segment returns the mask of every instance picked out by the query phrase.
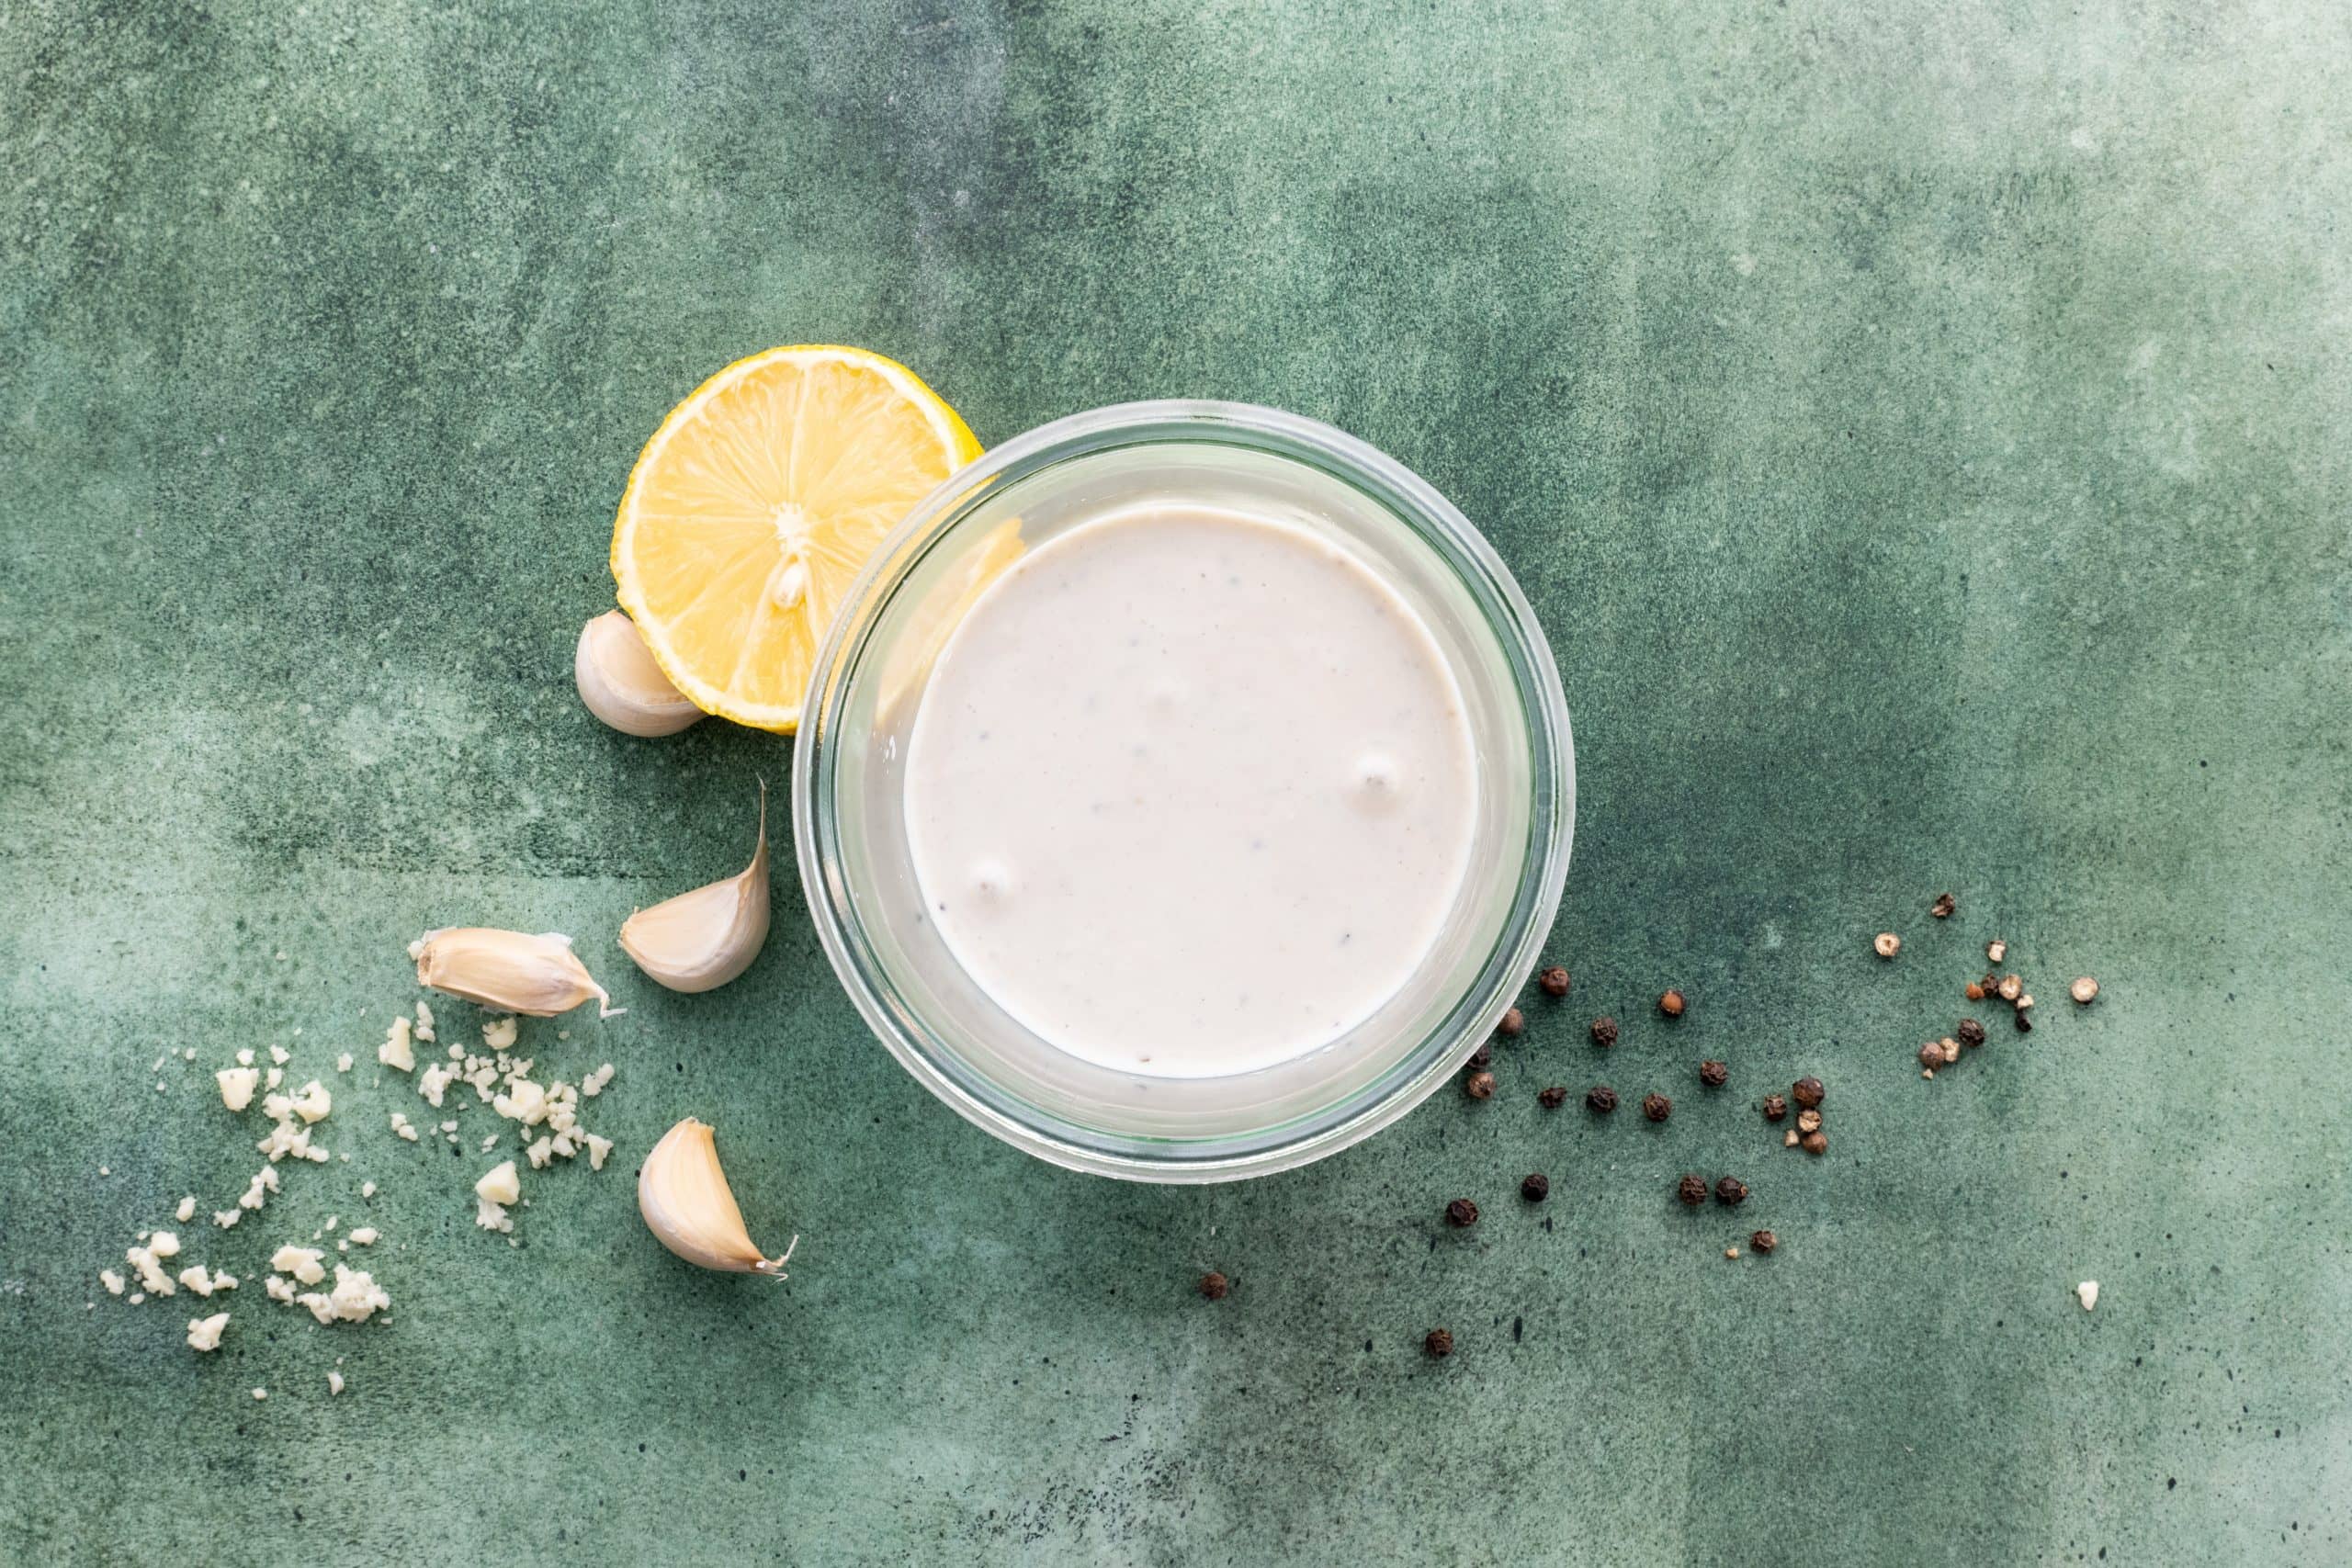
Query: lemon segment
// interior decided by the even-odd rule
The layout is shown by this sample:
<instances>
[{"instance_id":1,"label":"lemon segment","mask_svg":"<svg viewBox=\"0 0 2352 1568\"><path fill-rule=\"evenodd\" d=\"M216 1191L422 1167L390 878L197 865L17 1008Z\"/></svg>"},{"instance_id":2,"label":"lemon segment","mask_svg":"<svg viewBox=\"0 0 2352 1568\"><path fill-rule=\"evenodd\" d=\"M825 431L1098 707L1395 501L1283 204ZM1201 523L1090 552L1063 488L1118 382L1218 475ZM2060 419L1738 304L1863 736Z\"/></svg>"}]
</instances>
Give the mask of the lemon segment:
<instances>
[{"instance_id":1,"label":"lemon segment","mask_svg":"<svg viewBox=\"0 0 2352 1568\"><path fill-rule=\"evenodd\" d=\"M610 559L620 599L665 675L696 707L746 725L784 733L794 730L816 649L859 570L922 497L982 450L965 423L913 373L893 360L855 348L799 344L740 360L708 379L667 417L640 454L619 507Z\"/></svg>"}]
</instances>

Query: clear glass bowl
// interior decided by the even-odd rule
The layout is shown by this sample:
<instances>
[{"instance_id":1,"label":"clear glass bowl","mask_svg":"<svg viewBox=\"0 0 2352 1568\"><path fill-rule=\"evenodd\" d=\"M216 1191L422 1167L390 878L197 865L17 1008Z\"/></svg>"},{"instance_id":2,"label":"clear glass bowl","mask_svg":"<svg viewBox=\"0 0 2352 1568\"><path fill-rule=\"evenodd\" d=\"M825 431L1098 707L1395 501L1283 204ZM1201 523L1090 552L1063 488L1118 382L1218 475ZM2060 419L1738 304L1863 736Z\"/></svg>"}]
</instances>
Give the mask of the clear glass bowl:
<instances>
[{"instance_id":1,"label":"clear glass bowl","mask_svg":"<svg viewBox=\"0 0 2352 1568\"><path fill-rule=\"evenodd\" d=\"M961 1114L1006 1142L1064 1167L1140 1181L1209 1182L1291 1169L1355 1143L1401 1116L1447 1078L1510 1003L1535 962L1564 887L1575 808L1570 719L1548 646L1528 604L1489 546L1450 503L1399 463L1336 429L1278 411L1212 401L1158 401L1115 406L1063 419L1009 442L948 479L919 504L853 587L817 657L799 728L793 781L794 832L804 887L825 953L869 1026L909 1071ZM926 920L903 827L906 739L933 661L964 612L1010 558L1104 511L1159 500L1220 504L1282 519L1342 543L1417 609L1445 652L1464 696L1481 776L1471 866L1436 944L1387 1003L1350 1033L1307 1055L1248 1074L1209 1078L1154 1078L1080 1061L1037 1038L976 987Z\"/></svg>"}]
</instances>

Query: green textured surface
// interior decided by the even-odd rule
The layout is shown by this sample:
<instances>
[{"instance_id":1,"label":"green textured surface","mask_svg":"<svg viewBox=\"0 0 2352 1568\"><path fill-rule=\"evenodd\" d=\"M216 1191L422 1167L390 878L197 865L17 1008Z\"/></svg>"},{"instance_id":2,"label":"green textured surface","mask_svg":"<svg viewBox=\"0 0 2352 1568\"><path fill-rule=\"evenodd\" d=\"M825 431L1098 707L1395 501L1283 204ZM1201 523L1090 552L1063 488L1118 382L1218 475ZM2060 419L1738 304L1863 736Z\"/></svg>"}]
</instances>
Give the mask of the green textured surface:
<instances>
[{"instance_id":1,"label":"green textured surface","mask_svg":"<svg viewBox=\"0 0 2352 1568\"><path fill-rule=\"evenodd\" d=\"M2327 2L1543 6L1498 3L467 6L0 4L0 813L7 1030L0 1037L0 1556L11 1561L1204 1562L2352 1562L2352 1307L2343 932L2352 914L2351 21ZM628 909L740 863L756 775L786 773L787 744L712 725L659 743L604 732L569 690L574 629L609 602L605 532L637 444L699 377L745 351L807 338L867 344L918 367L988 439L1138 395L1259 400L1332 421L1414 465L1489 532L1551 626L1578 730L1582 820L1556 945L1577 987L1503 1055L1491 1104L1442 1094L1374 1143L1297 1174L1223 1190L1148 1190L1058 1173L995 1145L931 1100L865 1038L786 885L763 961L729 990L682 999L643 984L609 944ZM526 1034L559 1072L620 1064L594 1120L623 1142L615 1168L533 1179L513 1249L469 1223L475 1156L392 1142L384 1111L425 1111L403 1083L336 1078L335 1163L190 1254L255 1275L267 1246L367 1210L393 1321L328 1332L243 1289L220 1355L184 1348L185 1300L127 1307L95 1275L187 1192L225 1203L257 1161L208 1086L235 1046L293 1040L300 1083L412 998L401 944L425 925L466 921L571 930L630 1015ZM696 1276L649 1244L632 1214L632 1157L681 1113L713 1119L758 1227L803 1234L789 1286ZM2046 1021L1927 1084L1909 1063L1996 931L2011 936ZM1830 1081L1831 1156L1785 1153L1749 1106L1804 1069ZM1668 1126L1538 1111L1539 1085L1673 1091ZM1680 1170L1743 1173L1757 1194L1736 1219L1669 1201ZM1769 1261L1720 1256L1752 1224L1784 1238ZM1629 1021L1605 1061L1577 1033L1600 1010ZM1673 981L1695 1005L1668 1028L1642 1001ZM2087 970L2108 998L2075 1015L2063 981ZM1457 1193L1487 1210L1468 1235L1437 1221ZM1190 1294L1208 1265L1238 1281L1222 1305ZM1555 1181L1540 1213L1511 1195L1532 1168Z\"/></svg>"}]
</instances>

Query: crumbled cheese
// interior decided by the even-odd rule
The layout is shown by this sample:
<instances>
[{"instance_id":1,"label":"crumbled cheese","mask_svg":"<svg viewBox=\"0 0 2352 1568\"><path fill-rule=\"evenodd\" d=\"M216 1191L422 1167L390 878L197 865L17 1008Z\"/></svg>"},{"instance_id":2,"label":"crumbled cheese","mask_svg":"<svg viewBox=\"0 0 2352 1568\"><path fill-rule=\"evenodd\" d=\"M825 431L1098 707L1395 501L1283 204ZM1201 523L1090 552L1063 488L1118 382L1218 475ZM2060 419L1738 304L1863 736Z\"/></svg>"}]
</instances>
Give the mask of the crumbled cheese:
<instances>
[{"instance_id":1,"label":"crumbled cheese","mask_svg":"<svg viewBox=\"0 0 2352 1568\"><path fill-rule=\"evenodd\" d=\"M286 1050L273 1043L268 1049L273 1063L282 1066L290 1059L289 1055Z\"/></svg>"},{"instance_id":2,"label":"crumbled cheese","mask_svg":"<svg viewBox=\"0 0 2352 1568\"><path fill-rule=\"evenodd\" d=\"M325 1118L332 1111L332 1096L315 1078L291 1096L273 1094L266 1096L264 1105L265 1114L274 1120L283 1120L298 1114L305 1123L313 1123Z\"/></svg>"},{"instance_id":3,"label":"crumbled cheese","mask_svg":"<svg viewBox=\"0 0 2352 1568\"><path fill-rule=\"evenodd\" d=\"M418 1141L419 1134L401 1112L390 1112L390 1130L401 1138L413 1143Z\"/></svg>"},{"instance_id":4,"label":"crumbled cheese","mask_svg":"<svg viewBox=\"0 0 2352 1568\"><path fill-rule=\"evenodd\" d=\"M237 1050L236 1060L240 1066L250 1066L254 1065L255 1058L255 1054L254 1050L248 1048Z\"/></svg>"},{"instance_id":5,"label":"crumbled cheese","mask_svg":"<svg viewBox=\"0 0 2352 1568\"><path fill-rule=\"evenodd\" d=\"M459 1123L454 1119L442 1121L438 1125L440 1131L448 1134L454 1134Z\"/></svg>"},{"instance_id":6,"label":"crumbled cheese","mask_svg":"<svg viewBox=\"0 0 2352 1568\"><path fill-rule=\"evenodd\" d=\"M250 1066L223 1069L214 1074L224 1106L233 1112L244 1111L251 1102L259 1082L259 1073Z\"/></svg>"},{"instance_id":7,"label":"crumbled cheese","mask_svg":"<svg viewBox=\"0 0 2352 1568\"><path fill-rule=\"evenodd\" d=\"M180 1250L180 1243L175 1234L164 1231L156 1231L148 1241L148 1248L158 1258L167 1258L176 1256Z\"/></svg>"},{"instance_id":8,"label":"crumbled cheese","mask_svg":"<svg viewBox=\"0 0 2352 1568\"><path fill-rule=\"evenodd\" d=\"M185 1049L183 1053L183 1059L187 1061L195 1061L197 1054L195 1048L191 1046Z\"/></svg>"},{"instance_id":9,"label":"crumbled cheese","mask_svg":"<svg viewBox=\"0 0 2352 1568\"><path fill-rule=\"evenodd\" d=\"M127 1299L129 1304L140 1304L147 1299L144 1292L138 1292L130 1294Z\"/></svg>"},{"instance_id":10,"label":"crumbled cheese","mask_svg":"<svg viewBox=\"0 0 2352 1568\"><path fill-rule=\"evenodd\" d=\"M354 1056L348 1053L345 1053L338 1055L336 1068L339 1073L347 1074L353 1070L354 1063Z\"/></svg>"},{"instance_id":11,"label":"crumbled cheese","mask_svg":"<svg viewBox=\"0 0 2352 1568\"><path fill-rule=\"evenodd\" d=\"M361 1191L363 1198L372 1198L378 1190L376 1183L371 1180L363 1183Z\"/></svg>"},{"instance_id":12,"label":"crumbled cheese","mask_svg":"<svg viewBox=\"0 0 2352 1568\"><path fill-rule=\"evenodd\" d=\"M163 1269L157 1254L150 1247L135 1246L126 1251L126 1259L137 1273L145 1292L161 1296L175 1294L175 1287L170 1276Z\"/></svg>"},{"instance_id":13,"label":"crumbled cheese","mask_svg":"<svg viewBox=\"0 0 2352 1568\"><path fill-rule=\"evenodd\" d=\"M227 1291L236 1289L237 1279L224 1270L216 1275L209 1275L203 1264L196 1264L182 1271L178 1277L179 1283L199 1297L209 1297L217 1291Z\"/></svg>"},{"instance_id":14,"label":"crumbled cheese","mask_svg":"<svg viewBox=\"0 0 2352 1568\"><path fill-rule=\"evenodd\" d=\"M352 1229L348 1234L349 1241L361 1246L372 1246L379 1238L379 1231L373 1226L358 1226Z\"/></svg>"},{"instance_id":15,"label":"crumbled cheese","mask_svg":"<svg viewBox=\"0 0 2352 1568\"><path fill-rule=\"evenodd\" d=\"M514 1160L509 1159L493 1168L478 1179L474 1189L478 1198L477 1224L482 1228L510 1233L513 1224L506 1213L506 1206L516 1203L520 1198L519 1179Z\"/></svg>"},{"instance_id":16,"label":"crumbled cheese","mask_svg":"<svg viewBox=\"0 0 2352 1568\"><path fill-rule=\"evenodd\" d=\"M583 1136L590 1154L592 1170L602 1170L613 1146L613 1141L593 1133L583 1133Z\"/></svg>"},{"instance_id":17,"label":"crumbled cheese","mask_svg":"<svg viewBox=\"0 0 2352 1568\"><path fill-rule=\"evenodd\" d=\"M2098 1298L2100 1288L2097 1280L2087 1280L2079 1284L2075 1290L2083 1309L2088 1312L2095 1307Z\"/></svg>"},{"instance_id":18,"label":"crumbled cheese","mask_svg":"<svg viewBox=\"0 0 2352 1568\"><path fill-rule=\"evenodd\" d=\"M487 1021L482 1027L482 1034L485 1044L493 1051L507 1050L514 1044L518 1034L518 1021L514 1016L508 1016Z\"/></svg>"},{"instance_id":19,"label":"crumbled cheese","mask_svg":"<svg viewBox=\"0 0 2352 1568\"><path fill-rule=\"evenodd\" d=\"M522 1122L526 1126L536 1125L547 1118L547 1096L544 1088L527 1079L510 1080L509 1092L497 1096L492 1102L493 1108L501 1116Z\"/></svg>"},{"instance_id":20,"label":"crumbled cheese","mask_svg":"<svg viewBox=\"0 0 2352 1568\"><path fill-rule=\"evenodd\" d=\"M264 1387L256 1386L251 1392L252 1397L256 1401L266 1401L267 1397L267 1390Z\"/></svg>"},{"instance_id":21,"label":"crumbled cheese","mask_svg":"<svg viewBox=\"0 0 2352 1568\"><path fill-rule=\"evenodd\" d=\"M293 1281L273 1274L265 1280L266 1292L272 1301L292 1305L296 1298L296 1288Z\"/></svg>"},{"instance_id":22,"label":"crumbled cheese","mask_svg":"<svg viewBox=\"0 0 2352 1568\"><path fill-rule=\"evenodd\" d=\"M417 1092L436 1109L442 1108L446 1089L458 1076L457 1070L435 1064L428 1066L419 1077L417 1082Z\"/></svg>"},{"instance_id":23,"label":"crumbled cheese","mask_svg":"<svg viewBox=\"0 0 2352 1568\"><path fill-rule=\"evenodd\" d=\"M543 1135L526 1146L526 1156L533 1169L544 1168L552 1156L553 1139L547 1135Z\"/></svg>"},{"instance_id":24,"label":"crumbled cheese","mask_svg":"<svg viewBox=\"0 0 2352 1568\"><path fill-rule=\"evenodd\" d=\"M242 1220L243 1211L237 1209L212 1212L213 1223L220 1228L225 1229L233 1227Z\"/></svg>"},{"instance_id":25,"label":"crumbled cheese","mask_svg":"<svg viewBox=\"0 0 2352 1568\"><path fill-rule=\"evenodd\" d=\"M579 1088L582 1093L592 1098L597 1096L610 1081L615 1072L614 1065L607 1062L587 1075Z\"/></svg>"},{"instance_id":26,"label":"crumbled cheese","mask_svg":"<svg viewBox=\"0 0 2352 1568\"><path fill-rule=\"evenodd\" d=\"M339 1263L334 1268L335 1283L329 1293L305 1293L298 1299L322 1325L338 1321L365 1322L379 1310L387 1309L392 1304L389 1294L365 1271L352 1269Z\"/></svg>"},{"instance_id":27,"label":"crumbled cheese","mask_svg":"<svg viewBox=\"0 0 2352 1568\"><path fill-rule=\"evenodd\" d=\"M175 1212L176 1219L183 1224L194 1219L197 1206L194 1195L184 1196Z\"/></svg>"},{"instance_id":28,"label":"crumbled cheese","mask_svg":"<svg viewBox=\"0 0 2352 1568\"><path fill-rule=\"evenodd\" d=\"M300 1284L318 1284L324 1277L322 1249L301 1247L289 1243L278 1247L270 1259L270 1268L279 1273L289 1274Z\"/></svg>"},{"instance_id":29,"label":"crumbled cheese","mask_svg":"<svg viewBox=\"0 0 2352 1568\"><path fill-rule=\"evenodd\" d=\"M414 1004L415 1027L414 1033L417 1039L429 1043L435 1040L435 1017L429 1003L420 998Z\"/></svg>"},{"instance_id":30,"label":"crumbled cheese","mask_svg":"<svg viewBox=\"0 0 2352 1568\"><path fill-rule=\"evenodd\" d=\"M298 1125L291 1118L275 1122L270 1134L257 1142L255 1147L274 1164L288 1156L322 1162L328 1158L327 1150L312 1147L309 1127Z\"/></svg>"},{"instance_id":31,"label":"crumbled cheese","mask_svg":"<svg viewBox=\"0 0 2352 1568\"><path fill-rule=\"evenodd\" d=\"M449 1060L460 1062L465 1059L466 1054L461 1044L452 1043L447 1047L446 1055Z\"/></svg>"},{"instance_id":32,"label":"crumbled cheese","mask_svg":"<svg viewBox=\"0 0 2352 1568\"><path fill-rule=\"evenodd\" d=\"M396 1015L388 1029L387 1039L378 1047L377 1058L379 1063L401 1071L411 1071L414 1067L410 1021L406 1017Z\"/></svg>"},{"instance_id":33,"label":"crumbled cheese","mask_svg":"<svg viewBox=\"0 0 2352 1568\"><path fill-rule=\"evenodd\" d=\"M107 1292L111 1295L119 1296L123 1294L126 1282L122 1275L110 1269L100 1270L100 1280Z\"/></svg>"},{"instance_id":34,"label":"crumbled cheese","mask_svg":"<svg viewBox=\"0 0 2352 1568\"><path fill-rule=\"evenodd\" d=\"M283 1067L272 1066L266 1070L264 1079L264 1088L275 1090L282 1083L284 1077Z\"/></svg>"},{"instance_id":35,"label":"crumbled cheese","mask_svg":"<svg viewBox=\"0 0 2352 1568\"><path fill-rule=\"evenodd\" d=\"M341 1373L331 1371L327 1375L331 1395L338 1395L345 1390L345 1382Z\"/></svg>"},{"instance_id":36,"label":"crumbled cheese","mask_svg":"<svg viewBox=\"0 0 2352 1568\"><path fill-rule=\"evenodd\" d=\"M223 1333L230 1320L230 1314L222 1312L205 1318L189 1320L186 1343L192 1348L200 1352L211 1352L218 1348Z\"/></svg>"},{"instance_id":37,"label":"crumbled cheese","mask_svg":"<svg viewBox=\"0 0 2352 1568\"><path fill-rule=\"evenodd\" d=\"M245 1193L238 1201L239 1209L246 1211L258 1211L266 1201L266 1194L280 1191L280 1183L277 1172L272 1166L265 1166L253 1179Z\"/></svg>"}]
</instances>

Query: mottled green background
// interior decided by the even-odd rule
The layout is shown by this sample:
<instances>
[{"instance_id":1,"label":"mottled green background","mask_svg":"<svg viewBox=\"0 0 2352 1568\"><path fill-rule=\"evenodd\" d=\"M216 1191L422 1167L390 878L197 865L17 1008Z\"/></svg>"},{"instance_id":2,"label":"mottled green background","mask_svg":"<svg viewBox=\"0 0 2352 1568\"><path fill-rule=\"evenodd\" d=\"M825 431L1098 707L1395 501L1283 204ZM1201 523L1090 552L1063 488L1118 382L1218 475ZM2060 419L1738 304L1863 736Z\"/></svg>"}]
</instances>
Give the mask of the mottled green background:
<instances>
[{"instance_id":1,"label":"mottled green background","mask_svg":"<svg viewBox=\"0 0 2352 1568\"><path fill-rule=\"evenodd\" d=\"M2345 930L2352 915L2352 16L2332 2L1600 4L866 0L839 5L0 4L0 943L8 1021L0 1036L0 1556L15 1562L2352 1562L2352 1280ZM1114 400L1187 394L1267 401L1337 423L1418 468L1487 530L1545 615L1576 717L1583 787L1575 862L1555 946L1577 985L1503 1055L1492 1103L1444 1093L1374 1143L1294 1175L1220 1190L1150 1190L1063 1174L994 1145L929 1099L868 1039L823 964L789 883L762 964L709 998L659 992L611 946L628 910L741 862L756 776L787 773L788 744L713 725L656 743L604 731L570 690L575 627L610 602L605 540L638 443L696 379L743 352L808 338L872 345L917 366L989 441ZM478 1111L458 1159L382 1131L406 1084L336 1078L335 1166L296 1171L265 1215L190 1252L243 1273L377 1180L390 1325L324 1330L245 1289L218 1356L183 1347L186 1299L133 1308L98 1294L96 1271L187 1192L225 1203L257 1162L208 1085L234 1047L292 1040L305 1077L413 996L401 947L428 924L570 930L631 1012L526 1035L557 1073L620 1065L594 1121L622 1141L615 1168L533 1177L513 1249L470 1225ZM650 1245L632 1213L633 1157L682 1113L714 1120L757 1228L803 1235L787 1287L695 1275ZM1927 1084L1910 1064L1996 931L2011 936L2046 1021ZM1831 1156L1784 1153L1752 1101L1806 1069L1830 1081ZM1537 1110L1536 1088L1600 1078L1679 1098L1668 1128ZM1680 1170L1745 1174L1756 1196L1736 1217L1670 1202ZM1756 1223L1784 1238L1769 1261L1720 1254ZM1579 1032L1603 1010L1629 1021L1606 1059ZM1695 999L1677 1027L1644 1006L1668 981ZM1455 1194L1487 1206L1471 1234L1438 1223ZM2087 1014L2061 994L2085 970L2109 988ZM1190 1293L1208 1265L1238 1281L1222 1305Z\"/></svg>"}]
</instances>

